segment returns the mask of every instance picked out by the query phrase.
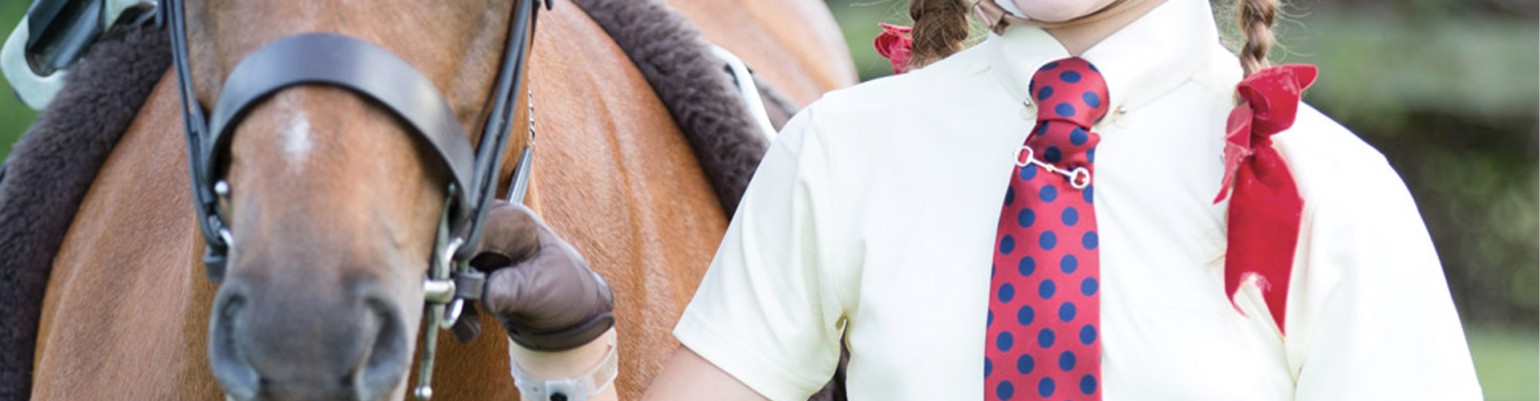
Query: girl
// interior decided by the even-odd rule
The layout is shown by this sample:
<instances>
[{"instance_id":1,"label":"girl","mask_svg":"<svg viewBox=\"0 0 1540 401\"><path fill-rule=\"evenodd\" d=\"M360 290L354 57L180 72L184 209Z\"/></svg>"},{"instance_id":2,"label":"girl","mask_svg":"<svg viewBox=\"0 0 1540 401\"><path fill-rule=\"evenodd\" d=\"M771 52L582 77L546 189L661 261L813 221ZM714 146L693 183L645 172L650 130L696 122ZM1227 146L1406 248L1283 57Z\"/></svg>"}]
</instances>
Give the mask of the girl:
<instances>
[{"instance_id":1,"label":"girl","mask_svg":"<svg viewBox=\"0 0 1540 401\"><path fill-rule=\"evenodd\" d=\"M711 267L674 332L683 346L652 385L648 400L806 400L834 373L843 340L851 352L846 388L854 400L1411 400L1477 400L1482 396L1433 246L1408 192L1379 153L1298 98L1316 76L1313 66L1268 67L1273 0L1240 0L1238 16L1247 39L1238 56L1222 48L1207 0L912 0L913 48L888 49L909 72L829 94L788 123L754 178ZM594 366L602 353L587 346L566 353L518 353L516 360L537 376L570 376ZM991 33L981 44L964 48L969 14L976 11Z\"/></svg>"}]
</instances>

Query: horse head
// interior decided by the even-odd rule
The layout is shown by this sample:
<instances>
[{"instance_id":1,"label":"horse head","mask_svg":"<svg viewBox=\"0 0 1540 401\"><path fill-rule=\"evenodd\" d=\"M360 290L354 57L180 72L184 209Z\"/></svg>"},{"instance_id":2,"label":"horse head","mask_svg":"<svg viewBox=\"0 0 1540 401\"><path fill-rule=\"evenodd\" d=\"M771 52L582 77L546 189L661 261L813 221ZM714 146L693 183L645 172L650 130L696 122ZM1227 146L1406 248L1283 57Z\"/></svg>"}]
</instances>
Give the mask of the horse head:
<instances>
[{"instance_id":1,"label":"horse head","mask_svg":"<svg viewBox=\"0 0 1540 401\"><path fill-rule=\"evenodd\" d=\"M451 174L421 137L398 117L375 101L350 90L325 85L301 85L278 90L250 108L233 128L219 171L224 183L220 207L231 231L226 275L217 294L211 319L210 356L213 371L232 400L359 400L402 399L423 310L424 280L447 199ZM440 92L465 132L478 132L503 52L513 0L236 1L194 0L185 9L191 80L201 104L214 106L229 74L247 55L268 44L299 33L326 32L358 39L387 50L415 69Z\"/></svg>"}]
</instances>

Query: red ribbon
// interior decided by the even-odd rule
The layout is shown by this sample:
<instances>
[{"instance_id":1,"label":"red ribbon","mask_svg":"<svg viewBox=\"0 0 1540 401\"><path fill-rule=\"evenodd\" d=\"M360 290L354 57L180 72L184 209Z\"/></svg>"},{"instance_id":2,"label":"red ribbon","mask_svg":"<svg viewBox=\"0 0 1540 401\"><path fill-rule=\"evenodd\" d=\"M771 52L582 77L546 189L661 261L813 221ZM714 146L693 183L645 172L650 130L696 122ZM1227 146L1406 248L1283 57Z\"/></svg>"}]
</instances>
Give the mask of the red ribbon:
<instances>
[{"instance_id":1,"label":"red ribbon","mask_svg":"<svg viewBox=\"0 0 1540 401\"><path fill-rule=\"evenodd\" d=\"M912 57L912 39L908 35L912 29L911 27L880 23L879 26L883 28L884 32L878 35L874 41L874 46L878 54L885 58L889 59L895 75L907 72L909 63Z\"/></svg>"},{"instance_id":2,"label":"red ribbon","mask_svg":"<svg viewBox=\"0 0 1540 401\"><path fill-rule=\"evenodd\" d=\"M1215 204L1229 196L1228 239L1225 268L1225 290L1234 304L1240 285L1247 280L1255 279L1263 293L1264 301L1280 331L1284 331L1284 317L1291 270L1298 239L1303 203L1287 165L1272 144L1271 136L1292 126L1303 91L1313 83L1317 75L1316 67L1309 65L1283 65L1258 71L1239 83L1237 89L1242 102L1229 114L1224 154L1225 174Z\"/></svg>"}]
</instances>

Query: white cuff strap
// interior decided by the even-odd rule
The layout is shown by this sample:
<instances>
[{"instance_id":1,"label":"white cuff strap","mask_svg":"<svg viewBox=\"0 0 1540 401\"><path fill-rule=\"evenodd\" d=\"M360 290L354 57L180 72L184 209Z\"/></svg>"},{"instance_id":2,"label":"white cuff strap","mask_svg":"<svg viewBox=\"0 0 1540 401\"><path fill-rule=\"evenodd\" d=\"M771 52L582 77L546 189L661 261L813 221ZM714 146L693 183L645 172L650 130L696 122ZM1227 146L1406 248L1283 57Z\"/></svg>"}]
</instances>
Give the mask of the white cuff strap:
<instances>
[{"instance_id":1,"label":"white cuff strap","mask_svg":"<svg viewBox=\"0 0 1540 401\"><path fill-rule=\"evenodd\" d=\"M513 357L512 349L510 346L510 363L512 376L521 394L521 399L531 401L585 401L604 390L613 383L618 375L618 359L614 336L608 336L608 348L601 362L587 372L574 377L547 379L536 378L524 371Z\"/></svg>"}]
</instances>

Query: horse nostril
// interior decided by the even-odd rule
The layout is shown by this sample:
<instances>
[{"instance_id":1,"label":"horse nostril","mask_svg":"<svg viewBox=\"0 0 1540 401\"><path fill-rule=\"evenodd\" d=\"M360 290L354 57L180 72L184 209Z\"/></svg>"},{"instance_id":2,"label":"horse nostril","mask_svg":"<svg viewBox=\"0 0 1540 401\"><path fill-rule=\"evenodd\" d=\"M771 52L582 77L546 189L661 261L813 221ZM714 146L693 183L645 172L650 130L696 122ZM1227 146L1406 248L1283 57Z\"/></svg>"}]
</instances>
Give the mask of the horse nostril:
<instances>
[{"instance_id":1,"label":"horse nostril","mask_svg":"<svg viewBox=\"0 0 1540 401\"><path fill-rule=\"evenodd\" d=\"M239 286L226 286L220 290L216 298L212 316L209 345L210 360L215 376L231 399L250 399L255 396L260 386L260 377L241 352L234 333L238 315L246 303L247 298Z\"/></svg>"},{"instance_id":2,"label":"horse nostril","mask_svg":"<svg viewBox=\"0 0 1540 401\"><path fill-rule=\"evenodd\" d=\"M410 356L408 349L404 323L398 308L391 301L378 297L369 297L364 301L367 307L366 311L376 323L371 345L369 337L364 339L369 348L356 378L356 387L362 393L360 399L374 399L382 397L404 379ZM381 394L367 394L372 391L377 391Z\"/></svg>"},{"instance_id":3,"label":"horse nostril","mask_svg":"<svg viewBox=\"0 0 1540 401\"><path fill-rule=\"evenodd\" d=\"M216 297L210 319L209 358L214 374L230 400L274 399L379 400L387 398L404 381L411 357L409 333L397 301L390 297L389 288L372 279L355 280L349 283L312 289L273 285L271 281L236 278L225 282ZM350 288L342 291L327 289Z\"/></svg>"}]
</instances>

